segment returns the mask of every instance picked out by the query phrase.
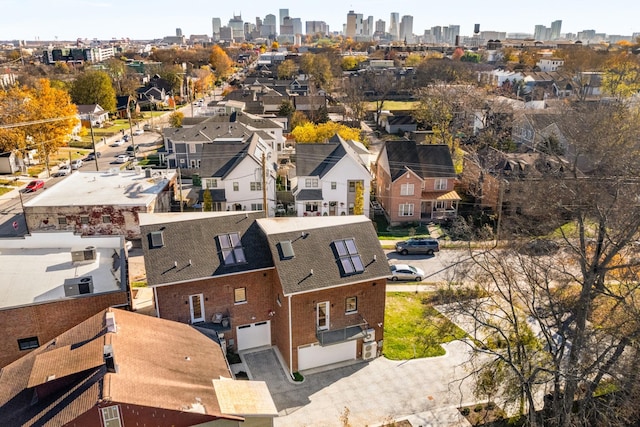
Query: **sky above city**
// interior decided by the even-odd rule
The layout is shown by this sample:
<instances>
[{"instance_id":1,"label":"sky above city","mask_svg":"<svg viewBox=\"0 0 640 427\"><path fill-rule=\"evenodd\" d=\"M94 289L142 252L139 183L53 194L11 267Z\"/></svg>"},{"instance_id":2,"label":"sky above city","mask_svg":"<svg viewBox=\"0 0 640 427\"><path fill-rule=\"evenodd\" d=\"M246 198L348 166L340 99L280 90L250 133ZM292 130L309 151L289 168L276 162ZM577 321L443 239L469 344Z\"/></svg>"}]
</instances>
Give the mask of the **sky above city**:
<instances>
[{"instance_id":1,"label":"sky above city","mask_svg":"<svg viewBox=\"0 0 640 427\"><path fill-rule=\"evenodd\" d=\"M212 33L211 19L218 16L224 26L234 14L241 15L244 21L255 23L255 17L264 18L268 13L278 17L280 8L288 8L290 17L299 18L304 22L313 20L325 21L332 31L341 31L349 10L385 21L388 30L391 12L413 16L413 33L419 35L433 26L460 25L460 35L473 35L474 24L479 23L481 31L533 33L535 25L551 26L553 20L562 20L562 33L595 30L600 33L630 36L633 32L640 32L638 17L639 6L627 0L612 0L605 2L585 0L579 3L563 1L541 0L534 3L486 2L465 0L430 2L411 0L375 0L341 1L337 0L303 1L288 4L284 2L241 0L237 1L209 0L170 1L166 0L145 1L140 0L0 0L0 40L74 40L78 38L107 40L115 38L154 39L175 35L176 28L181 28L184 35Z\"/></svg>"}]
</instances>

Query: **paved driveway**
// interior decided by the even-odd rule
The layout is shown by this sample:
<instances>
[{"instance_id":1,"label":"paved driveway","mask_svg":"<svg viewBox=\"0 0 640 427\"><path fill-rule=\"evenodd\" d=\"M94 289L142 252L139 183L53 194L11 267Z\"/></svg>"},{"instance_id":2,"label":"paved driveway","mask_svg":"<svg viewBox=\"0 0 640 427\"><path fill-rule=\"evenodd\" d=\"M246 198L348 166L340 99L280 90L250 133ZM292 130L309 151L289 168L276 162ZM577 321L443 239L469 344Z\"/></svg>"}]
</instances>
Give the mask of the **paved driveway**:
<instances>
[{"instance_id":1,"label":"paved driveway","mask_svg":"<svg viewBox=\"0 0 640 427\"><path fill-rule=\"evenodd\" d=\"M360 361L320 372L314 370L304 373L305 379L301 384L289 381L282 366L279 362L274 349L241 354L251 379L265 381L280 415L274 422L275 427L296 426L342 426L340 418L347 407L349 412L348 419L351 426L373 426L396 420L408 419L414 426L469 426L455 408L473 401L468 382L461 384L458 380L466 375L466 365L469 355L468 346L460 341L446 344L447 355L441 357L406 361L391 361L381 357L369 362Z\"/></svg>"}]
</instances>

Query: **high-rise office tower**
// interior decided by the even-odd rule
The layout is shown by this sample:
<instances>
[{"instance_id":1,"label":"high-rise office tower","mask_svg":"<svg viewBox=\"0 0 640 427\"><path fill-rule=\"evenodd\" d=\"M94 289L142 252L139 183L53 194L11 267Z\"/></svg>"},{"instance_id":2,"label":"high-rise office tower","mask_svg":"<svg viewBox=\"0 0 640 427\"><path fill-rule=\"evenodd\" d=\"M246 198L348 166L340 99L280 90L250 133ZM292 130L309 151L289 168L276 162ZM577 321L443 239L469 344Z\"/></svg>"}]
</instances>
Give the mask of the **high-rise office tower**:
<instances>
[{"instance_id":1,"label":"high-rise office tower","mask_svg":"<svg viewBox=\"0 0 640 427\"><path fill-rule=\"evenodd\" d=\"M346 31L345 33L346 37L354 38L356 36L358 23L359 14L357 14L352 10L350 10L347 15Z\"/></svg>"},{"instance_id":2,"label":"high-rise office tower","mask_svg":"<svg viewBox=\"0 0 640 427\"><path fill-rule=\"evenodd\" d=\"M180 28L176 28L176 36L178 37L182 37L183 33L182 34L182 29Z\"/></svg>"},{"instance_id":3,"label":"high-rise office tower","mask_svg":"<svg viewBox=\"0 0 640 427\"><path fill-rule=\"evenodd\" d=\"M406 40L409 43L413 43L413 16L409 15L404 15L400 22L400 31L399 40L404 41Z\"/></svg>"},{"instance_id":4,"label":"high-rise office tower","mask_svg":"<svg viewBox=\"0 0 640 427\"><path fill-rule=\"evenodd\" d=\"M386 30L386 23L384 20L380 19L375 22L375 33L382 34L384 34Z\"/></svg>"},{"instance_id":5,"label":"high-rise office tower","mask_svg":"<svg viewBox=\"0 0 640 427\"><path fill-rule=\"evenodd\" d=\"M289 10L288 8L286 9L279 9L279 26L282 26L284 22L284 18L289 17ZM281 33L282 35L282 29L280 28L278 30L280 35Z\"/></svg>"},{"instance_id":6,"label":"high-rise office tower","mask_svg":"<svg viewBox=\"0 0 640 427\"><path fill-rule=\"evenodd\" d=\"M220 40L221 18L212 18L212 38L215 42L216 41Z\"/></svg>"},{"instance_id":7,"label":"high-rise office tower","mask_svg":"<svg viewBox=\"0 0 640 427\"><path fill-rule=\"evenodd\" d=\"M550 33L551 40L556 40L560 38L561 34L561 32L562 20L556 20L551 23L551 35Z\"/></svg>"},{"instance_id":8,"label":"high-rise office tower","mask_svg":"<svg viewBox=\"0 0 640 427\"><path fill-rule=\"evenodd\" d=\"M324 36L328 35L328 27L325 21L305 21L306 32L304 32L308 35L322 34Z\"/></svg>"},{"instance_id":9,"label":"high-rise office tower","mask_svg":"<svg viewBox=\"0 0 640 427\"><path fill-rule=\"evenodd\" d=\"M368 16L367 20L363 20L363 35L368 36L372 36L374 31L374 17L372 16Z\"/></svg>"},{"instance_id":10,"label":"high-rise office tower","mask_svg":"<svg viewBox=\"0 0 640 427\"><path fill-rule=\"evenodd\" d=\"M389 33L392 41L393 40L398 40L400 36L399 23L399 13L393 11L390 15L390 22Z\"/></svg>"},{"instance_id":11,"label":"high-rise office tower","mask_svg":"<svg viewBox=\"0 0 640 427\"><path fill-rule=\"evenodd\" d=\"M276 16L272 14L267 14L263 21L262 26L260 30L260 34L262 37L266 37L274 40L277 33L277 25Z\"/></svg>"},{"instance_id":12,"label":"high-rise office tower","mask_svg":"<svg viewBox=\"0 0 640 427\"><path fill-rule=\"evenodd\" d=\"M241 42L245 40L244 29L244 23L242 19L241 15L234 15L232 19L229 20L228 26L232 29L233 33L233 39L237 42Z\"/></svg>"}]
</instances>

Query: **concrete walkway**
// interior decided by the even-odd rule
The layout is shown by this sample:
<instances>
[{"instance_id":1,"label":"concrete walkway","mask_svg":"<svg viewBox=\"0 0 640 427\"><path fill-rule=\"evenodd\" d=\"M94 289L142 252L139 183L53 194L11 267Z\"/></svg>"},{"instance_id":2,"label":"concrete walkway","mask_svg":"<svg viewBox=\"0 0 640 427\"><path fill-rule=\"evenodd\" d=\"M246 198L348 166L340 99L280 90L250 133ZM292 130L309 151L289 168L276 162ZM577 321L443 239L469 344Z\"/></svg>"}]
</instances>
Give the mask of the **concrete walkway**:
<instances>
[{"instance_id":1,"label":"concrete walkway","mask_svg":"<svg viewBox=\"0 0 640 427\"><path fill-rule=\"evenodd\" d=\"M327 369L303 372L304 380L301 384L291 381L282 366L275 349L266 349L241 354L250 379L265 381L269 389L280 416L274 420L275 427L322 426L342 426L341 417L348 413L349 424L353 426L380 426L393 421L408 420L414 426L470 426L456 408L473 399L468 381L461 384L459 380L467 374L465 367L470 354L468 345L461 342L452 342L444 346L448 354L441 357L403 361L393 361L380 357L369 362L357 361L343 365L333 365Z\"/></svg>"}]
</instances>

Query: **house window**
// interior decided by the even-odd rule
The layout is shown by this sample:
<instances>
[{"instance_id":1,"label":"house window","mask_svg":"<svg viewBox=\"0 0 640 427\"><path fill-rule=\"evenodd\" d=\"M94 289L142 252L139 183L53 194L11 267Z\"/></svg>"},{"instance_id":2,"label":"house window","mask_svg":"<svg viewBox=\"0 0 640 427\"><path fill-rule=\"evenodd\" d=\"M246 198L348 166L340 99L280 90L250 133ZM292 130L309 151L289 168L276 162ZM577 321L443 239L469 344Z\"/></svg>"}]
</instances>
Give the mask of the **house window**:
<instances>
[{"instance_id":1,"label":"house window","mask_svg":"<svg viewBox=\"0 0 640 427\"><path fill-rule=\"evenodd\" d=\"M446 190L447 188L447 180L445 179L436 179L435 182L435 187L434 185L435 190Z\"/></svg>"},{"instance_id":2,"label":"house window","mask_svg":"<svg viewBox=\"0 0 640 427\"><path fill-rule=\"evenodd\" d=\"M262 183L260 182L250 182L250 190L253 191L261 191L262 189Z\"/></svg>"},{"instance_id":3,"label":"house window","mask_svg":"<svg viewBox=\"0 0 640 427\"><path fill-rule=\"evenodd\" d=\"M356 182L354 181L349 181L349 190L347 190L351 193L354 193L355 191L356 186Z\"/></svg>"},{"instance_id":4,"label":"house window","mask_svg":"<svg viewBox=\"0 0 640 427\"><path fill-rule=\"evenodd\" d=\"M59 217L58 220L58 224L61 225L67 225L67 221L66 217Z\"/></svg>"},{"instance_id":5,"label":"house window","mask_svg":"<svg viewBox=\"0 0 640 427\"><path fill-rule=\"evenodd\" d=\"M184 165L186 163L185 159L181 158L179 163L182 165Z\"/></svg>"},{"instance_id":6,"label":"house window","mask_svg":"<svg viewBox=\"0 0 640 427\"><path fill-rule=\"evenodd\" d=\"M246 293L246 288L242 287L240 288L235 288L234 291L234 301L237 305L237 303L242 303L247 302Z\"/></svg>"},{"instance_id":7,"label":"house window","mask_svg":"<svg viewBox=\"0 0 640 427\"><path fill-rule=\"evenodd\" d=\"M197 163L195 159L191 159L190 162L190 168L196 168Z\"/></svg>"},{"instance_id":8,"label":"house window","mask_svg":"<svg viewBox=\"0 0 640 427\"><path fill-rule=\"evenodd\" d=\"M349 203L348 210L349 215L354 215L354 203Z\"/></svg>"},{"instance_id":9,"label":"house window","mask_svg":"<svg viewBox=\"0 0 640 427\"><path fill-rule=\"evenodd\" d=\"M364 265L357 249L354 238L349 238L351 239L337 240L333 242L339 262L345 275L360 273L364 271Z\"/></svg>"},{"instance_id":10,"label":"house window","mask_svg":"<svg viewBox=\"0 0 640 427\"><path fill-rule=\"evenodd\" d=\"M221 250L223 261L225 265L232 265L246 262L246 258L244 252L240 239L239 232L219 235L218 238Z\"/></svg>"},{"instance_id":11,"label":"house window","mask_svg":"<svg viewBox=\"0 0 640 427\"><path fill-rule=\"evenodd\" d=\"M102 218L102 222L106 224L111 223L111 219L110 215L103 215Z\"/></svg>"},{"instance_id":12,"label":"house window","mask_svg":"<svg viewBox=\"0 0 640 427\"><path fill-rule=\"evenodd\" d=\"M399 216L413 216L414 214L414 204L407 203L405 204L400 204L399 207Z\"/></svg>"},{"instance_id":13,"label":"house window","mask_svg":"<svg viewBox=\"0 0 640 427\"><path fill-rule=\"evenodd\" d=\"M89 224L89 217L87 216L81 216L80 220L83 225Z\"/></svg>"},{"instance_id":14,"label":"house window","mask_svg":"<svg viewBox=\"0 0 640 427\"><path fill-rule=\"evenodd\" d=\"M196 145L194 144L187 144L189 148L189 153L196 153L197 151L196 149Z\"/></svg>"},{"instance_id":15,"label":"house window","mask_svg":"<svg viewBox=\"0 0 640 427\"><path fill-rule=\"evenodd\" d=\"M261 203L252 203L251 206L251 210L256 211L264 210L263 209L263 204Z\"/></svg>"},{"instance_id":16,"label":"house window","mask_svg":"<svg viewBox=\"0 0 640 427\"><path fill-rule=\"evenodd\" d=\"M316 178L306 178L305 181L305 187L308 188L318 188L318 179Z\"/></svg>"},{"instance_id":17,"label":"house window","mask_svg":"<svg viewBox=\"0 0 640 427\"><path fill-rule=\"evenodd\" d=\"M34 349L39 347L39 342L37 337L28 337L30 338L18 339L18 345L20 350L27 350Z\"/></svg>"},{"instance_id":18,"label":"house window","mask_svg":"<svg viewBox=\"0 0 640 427\"><path fill-rule=\"evenodd\" d=\"M239 191L239 183L237 182L233 182L233 191Z\"/></svg>"},{"instance_id":19,"label":"house window","mask_svg":"<svg viewBox=\"0 0 640 427\"><path fill-rule=\"evenodd\" d=\"M353 313L357 312L357 297L353 296L354 297L347 297L345 303L345 313Z\"/></svg>"},{"instance_id":20,"label":"house window","mask_svg":"<svg viewBox=\"0 0 640 427\"><path fill-rule=\"evenodd\" d=\"M336 190L337 186L337 182L333 181L335 182L331 182L331 190Z\"/></svg>"},{"instance_id":21,"label":"house window","mask_svg":"<svg viewBox=\"0 0 640 427\"><path fill-rule=\"evenodd\" d=\"M400 195L403 196L413 195L414 193L414 184L402 184L401 186L401 190Z\"/></svg>"},{"instance_id":22,"label":"house window","mask_svg":"<svg viewBox=\"0 0 640 427\"><path fill-rule=\"evenodd\" d=\"M204 180L205 184L205 188L208 189L213 188L217 188L217 186L218 180L215 178L205 178Z\"/></svg>"},{"instance_id":23,"label":"house window","mask_svg":"<svg viewBox=\"0 0 640 427\"><path fill-rule=\"evenodd\" d=\"M434 206L436 210L445 209L445 202L443 201L436 201Z\"/></svg>"},{"instance_id":24,"label":"house window","mask_svg":"<svg viewBox=\"0 0 640 427\"><path fill-rule=\"evenodd\" d=\"M122 427L122 423L119 411L119 407L116 405L112 406L101 408L101 411L103 422L104 427Z\"/></svg>"},{"instance_id":25,"label":"house window","mask_svg":"<svg viewBox=\"0 0 640 427\"><path fill-rule=\"evenodd\" d=\"M318 210L318 204L316 203L307 203L305 206L305 211L308 212L317 212Z\"/></svg>"}]
</instances>

